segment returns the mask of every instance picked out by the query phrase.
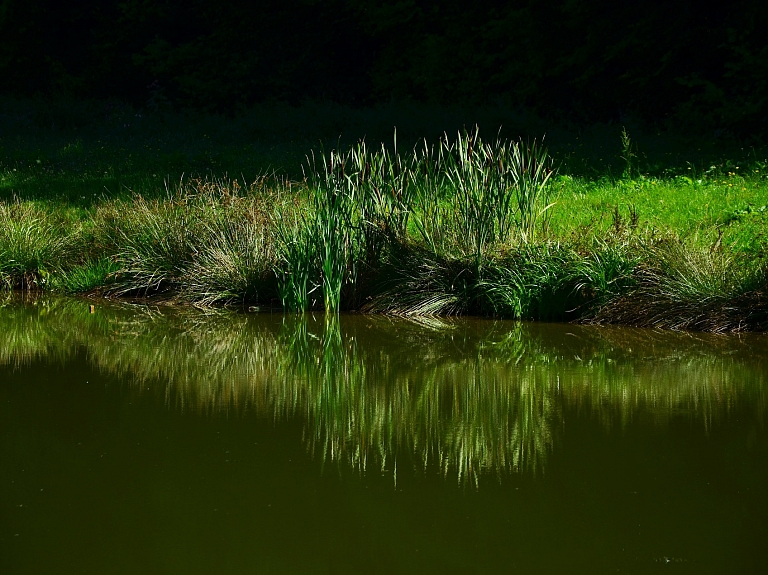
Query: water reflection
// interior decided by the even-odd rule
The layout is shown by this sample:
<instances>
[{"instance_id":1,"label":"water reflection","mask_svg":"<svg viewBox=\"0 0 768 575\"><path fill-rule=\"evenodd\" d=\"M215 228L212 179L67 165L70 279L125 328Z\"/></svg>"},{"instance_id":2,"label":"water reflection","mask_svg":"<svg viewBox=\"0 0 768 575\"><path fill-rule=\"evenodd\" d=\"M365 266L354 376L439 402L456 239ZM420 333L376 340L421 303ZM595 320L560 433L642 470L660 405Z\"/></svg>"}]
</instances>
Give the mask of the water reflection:
<instances>
[{"instance_id":1,"label":"water reflection","mask_svg":"<svg viewBox=\"0 0 768 575\"><path fill-rule=\"evenodd\" d=\"M374 467L395 472L399 459L458 476L459 481L477 481L481 474L525 470L536 474L545 470L547 457L569 425L563 413L577 411L600 419L606 427L626 426L640 414L652 416L659 426L681 416L692 420L705 433L736 408L749 411L760 424L765 410L766 355L768 340L765 336L725 337L611 328L465 320L415 322L378 317L252 315L99 303L92 314L89 301L66 299L39 299L24 303L8 299L0 312L0 364L20 367L40 360L64 362L83 352L96 367L129 382L136 394L161 393L169 407L208 414L254 412L276 418L299 418L304 421L307 449L324 461L341 461L363 470Z\"/></svg>"}]
</instances>

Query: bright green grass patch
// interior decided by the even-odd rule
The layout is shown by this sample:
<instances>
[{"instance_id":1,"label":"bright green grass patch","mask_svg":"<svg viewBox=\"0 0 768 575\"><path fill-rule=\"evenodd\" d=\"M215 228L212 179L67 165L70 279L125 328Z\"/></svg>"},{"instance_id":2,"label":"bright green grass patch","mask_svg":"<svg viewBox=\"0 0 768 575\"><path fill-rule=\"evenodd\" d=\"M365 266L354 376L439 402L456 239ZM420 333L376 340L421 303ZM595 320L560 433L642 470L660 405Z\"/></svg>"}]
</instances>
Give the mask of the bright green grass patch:
<instances>
[{"instance_id":1,"label":"bright green grass patch","mask_svg":"<svg viewBox=\"0 0 768 575\"><path fill-rule=\"evenodd\" d=\"M104 288L114 282L116 273L122 268L119 263L113 259L106 257L96 259L60 272L50 278L49 287L55 290L73 294L85 293Z\"/></svg>"},{"instance_id":2,"label":"bright green grass patch","mask_svg":"<svg viewBox=\"0 0 768 575\"><path fill-rule=\"evenodd\" d=\"M556 235L565 235L574 230L600 235L611 229L616 230L630 225L635 213L636 224L662 232L672 232L682 237L698 236L698 241L713 243L722 235L722 241L743 253L759 254L766 241L765 233L768 214L768 182L758 170L744 176L733 173L724 176L715 174L694 180L680 177L668 179L648 178L615 181L605 180L594 182L561 176L556 183L557 208L552 211L551 230Z\"/></svg>"}]
</instances>

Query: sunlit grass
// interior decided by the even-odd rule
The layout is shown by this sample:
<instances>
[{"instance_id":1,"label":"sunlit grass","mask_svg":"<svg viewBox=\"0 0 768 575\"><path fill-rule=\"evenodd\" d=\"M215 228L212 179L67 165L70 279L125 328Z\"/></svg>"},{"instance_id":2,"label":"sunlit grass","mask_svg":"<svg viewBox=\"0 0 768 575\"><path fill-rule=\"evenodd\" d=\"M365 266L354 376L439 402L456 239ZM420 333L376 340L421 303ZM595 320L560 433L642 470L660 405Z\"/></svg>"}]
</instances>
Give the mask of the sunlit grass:
<instances>
[{"instance_id":1,"label":"sunlit grass","mask_svg":"<svg viewBox=\"0 0 768 575\"><path fill-rule=\"evenodd\" d=\"M765 293L766 280L765 239L768 211L761 206L723 212L715 224L690 225L684 233L668 226L661 212L647 220L636 203L593 208L591 225L578 229L566 223L566 214L580 218L579 200L569 206L563 182L549 182L555 205L546 210L551 216L535 241L519 219L521 207L510 212L508 224L502 224L493 209L487 209L482 246L472 239L462 196L450 197L450 179L440 175L436 160L417 150L408 163L399 157L358 147L345 154L316 157L314 167L329 170L304 183L262 178L246 185L230 179L184 179L162 197L102 200L90 208L19 200L1 204L0 263L4 286L170 298L205 305L231 304L279 306L296 311L353 309L404 315L486 314L511 318L613 322L718 331L762 330L766 328ZM368 171L373 160L380 162L378 176ZM615 193L632 182L619 181ZM507 237L497 235L508 225Z\"/></svg>"},{"instance_id":2,"label":"sunlit grass","mask_svg":"<svg viewBox=\"0 0 768 575\"><path fill-rule=\"evenodd\" d=\"M678 236L687 237L698 234L702 242L714 243L720 230L726 245L731 244L740 251L748 253L758 251L765 243L766 224L768 216L760 209L768 204L768 182L760 172L740 174L712 172L694 180L687 177L661 178L639 178L627 181L602 180L590 181L564 176L557 180L557 209L552 210L550 225L554 233L561 235L577 230L596 232L608 230L614 225L613 215L616 209L628 222L632 211L636 212L641 226L663 231L674 231Z\"/></svg>"},{"instance_id":3,"label":"sunlit grass","mask_svg":"<svg viewBox=\"0 0 768 575\"><path fill-rule=\"evenodd\" d=\"M74 257L79 249L79 230L77 224L69 226L64 214L42 209L30 203L14 202L0 205L0 285L9 288L32 289L45 286L48 282L49 275L58 272L69 258Z\"/></svg>"}]
</instances>

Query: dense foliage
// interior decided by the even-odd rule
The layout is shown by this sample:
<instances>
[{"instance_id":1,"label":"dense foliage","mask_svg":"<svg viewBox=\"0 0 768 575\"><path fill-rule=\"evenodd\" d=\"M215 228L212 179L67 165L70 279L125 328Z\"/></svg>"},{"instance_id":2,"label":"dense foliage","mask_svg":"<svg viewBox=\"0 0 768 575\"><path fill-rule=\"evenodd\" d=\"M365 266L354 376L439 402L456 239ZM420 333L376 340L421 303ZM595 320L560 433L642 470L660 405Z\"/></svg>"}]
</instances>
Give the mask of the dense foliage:
<instances>
[{"instance_id":1,"label":"dense foliage","mask_svg":"<svg viewBox=\"0 0 768 575\"><path fill-rule=\"evenodd\" d=\"M768 4L746 0L708 5L685 0L656 0L640 3L599 0L501 1L371 0L284 0L280 2L148 0L0 0L0 91L22 95L63 93L78 97L117 98L153 109L230 111L265 100L299 101L310 98L365 105L399 98L438 103L476 104L498 99L534 110L541 115L583 122L635 119L739 136L766 134L768 43L759 29L768 16Z\"/></svg>"}]
</instances>

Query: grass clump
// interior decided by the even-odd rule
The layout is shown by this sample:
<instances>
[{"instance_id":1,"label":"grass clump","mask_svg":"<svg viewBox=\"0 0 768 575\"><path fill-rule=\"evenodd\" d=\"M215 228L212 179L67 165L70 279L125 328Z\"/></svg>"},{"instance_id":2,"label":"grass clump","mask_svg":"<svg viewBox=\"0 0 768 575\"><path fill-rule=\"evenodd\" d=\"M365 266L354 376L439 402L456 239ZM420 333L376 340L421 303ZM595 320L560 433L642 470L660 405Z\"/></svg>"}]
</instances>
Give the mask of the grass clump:
<instances>
[{"instance_id":1,"label":"grass clump","mask_svg":"<svg viewBox=\"0 0 768 575\"><path fill-rule=\"evenodd\" d=\"M63 221L50 211L39 208L32 203L15 201L10 203L0 203L0 285L6 288L32 289L45 287L51 275L62 269L70 256L74 255L78 246L78 230L68 228Z\"/></svg>"},{"instance_id":2,"label":"grass clump","mask_svg":"<svg viewBox=\"0 0 768 575\"><path fill-rule=\"evenodd\" d=\"M740 331L765 331L768 327L768 266L765 261L740 261L717 246L708 249L678 241L664 241L647 247L645 255L635 269L633 285L623 293L616 294L595 316L596 321L606 323L626 323L639 326L719 332Z\"/></svg>"},{"instance_id":3,"label":"grass clump","mask_svg":"<svg viewBox=\"0 0 768 575\"><path fill-rule=\"evenodd\" d=\"M53 289L72 294L78 294L96 291L110 285L114 282L116 273L121 269L115 258L103 257L96 259L90 260L81 265L76 266L66 270L62 269L56 274L50 277L50 285Z\"/></svg>"},{"instance_id":4,"label":"grass clump","mask_svg":"<svg viewBox=\"0 0 768 575\"><path fill-rule=\"evenodd\" d=\"M163 199L148 200L138 196L130 202L119 201L110 204L98 215L109 224L110 233L105 243L114 245L117 250L116 259L121 264L116 273L116 282L110 291L119 295L165 295L207 305L237 301L258 301L261 289L269 284L275 257L268 197L255 195L256 184L244 193L236 182L215 182L193 181L176 193Z\"/></svg>"}]
</instances>

